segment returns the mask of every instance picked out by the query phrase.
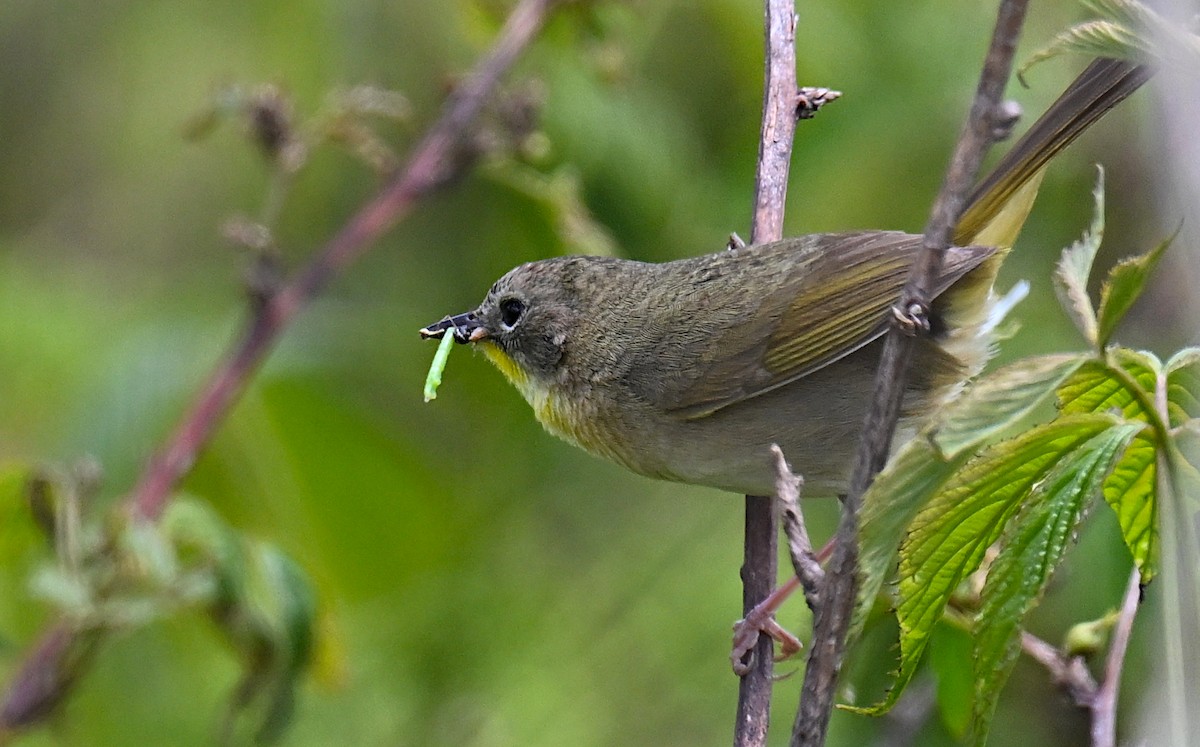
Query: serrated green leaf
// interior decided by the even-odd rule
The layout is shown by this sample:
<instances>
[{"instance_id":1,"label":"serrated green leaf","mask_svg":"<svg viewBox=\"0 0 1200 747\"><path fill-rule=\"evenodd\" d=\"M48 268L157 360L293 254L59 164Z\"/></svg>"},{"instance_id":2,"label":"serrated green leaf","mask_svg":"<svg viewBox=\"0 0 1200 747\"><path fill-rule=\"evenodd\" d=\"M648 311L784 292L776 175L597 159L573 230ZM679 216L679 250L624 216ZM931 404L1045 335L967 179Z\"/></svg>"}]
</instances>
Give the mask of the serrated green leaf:
<instances>
[{"instance_id":1,"label":"serrated green leaf","mask_svg":"<svg viewBox=\"0 0 1200 747\"><path fill-rule=\"evenodd\" d=\"M1163 366L1152 354L1115 347L1107 352L1107 362L1092 361L1084 365L1058 389L1063 413L1108 412L1117 411L1126 419L1150 423L1156 416L1153 412L1154 393ZM1159 446L1157 434L1148 428L1133 440L1107 479L1102 489L1106 502L1117 515L1123 538L1145 583L1156 574L1159 551L1156 497L1156 460ZM1124 372L1123 376L1114 371L1114 366Z\"/></svg>"},{"instance_id":2,"label":"serrated green leaf","mask_svg":"<svg viewBox=\"0 0 1200 747\"><path fill-rule=\"evenodd\" d=\"M1146 429L1135 438L1105 482L1102 490L1105 500L1116 514L1123 538L1141 575L1142 584L1149 583L1157 572L1159 549L1157 513L1158 509L1156 483L1158 445L1153 431Z\"/></svg>"},{"instance_id":3,"label":"serrated green leaf","mask_svg":"<svg viewBox=\"0 0 1200 747\"><path fill-rule=\"evenodd\" d=\"M1190 420L1200 418L1200 348L1186 348L1175 355L1166 363L1167 381L1168 426L1173 428L1178 427Z\"/></svg>"},{"instance_id":4,"label":"serrated green leaf","mask_svg":"<svg viewBox=\"0 0 1200 747\"><path fill-rule=\"evenodd\" d=\"M973 447L1013 425L1031 412L1051 395L1066 378L1075 372L1087 359L1078 354L1059 354L1022 359L973 382L963 395L947 406L938 419L931 439L945 457L952 457Z\"/></svg>"},{"instance_id":5,"label":"serrated green leaf","mask_svg":"<svg viewBox=\"0 0 1200 747\"><path fill-rule=\"evenodd\" d=\"M1149 51L1137 34L1125 25L1108 20L1093 20L1076 25L1057 34L1049 44L1034 54L1018 69L1018 76L1022 78L1034 66L1052 58L1068 54L1078 54L1090 57L1102 57L1135 61L1143 60Z\"/></svg>"},{"instance_id":6,"label":"serrated green leaf","mask_svg":"<svg viewBox=\"0 0 1200 747\"><path fill-rule=\"evenodd\" d=\"M977 745L985 741L999 693L1009 675L1019 653L1019 631L1024 617L1040 598L1051 575L1061 559L1088 502L1097 491L1123 450L1144 426L1139 423L1123 423L1107 428L1064 455L1043 480L1037 483L1006 530L999 553L989 569L981 597L981 607L976 619L973 654L975 691L973 715L973 729Z\"/></svg>"},{"instance_id":7,"label":"serrated green leaf","mask_svg":"<svg viewBox=\"0 0 1200 747\"><path fill-rule=\"evenodd\" d=\"M969 455L962 453L951 459L945 459L926 438L918 437L908 442L892 457L864 495L860 523L859 589L851 630L851 638L860 631L886 579L894 570L898 549L910 522L928 498L967 462Z\"/></svg>"},{"instance_id":8,"label":"serrated green leaf","mask_svg":"<svg viewBox=\"0 0 1200 747\"><path fill-rule=\"evenodd\" d=\"M1090 345L1096 346L1098 338L1098 324L1095 310L1087 291L1087 284L1095 258L1103 237L1104 227L1104 170L1097 166L1098 173L1096 186L1093 191L1094 209L1091 226L1080 239L1064 250L1053 275L1054 287L1062 306L1069 317Z\"/></svg>"},{"instance_id":9,"label":"serrated green leaf","mask_svg":"<svg viewBox=\"0 0 1200 747\"><path fill-rule=\"evenodd\" d=\"M1118 411L1123 417L1147 420L1149 416L1145 404L1153 402L1153 394L1162 365L1152 354L1120 348L1108 351L1108 361L1092 360L1084 364L1056 390L1063 414ZM1127 376L1114 372L1113 367L1119 367Z\"/></svg>"},{"instance_id":10,"label":"serrated green leaf","mask_svg":"<svg viewBox=\"0 0 1200 747\"><path fill-rule=\"evenodd\" d=\"M1127 33L1137 38L1130 44L1131 55L1126 59L1149 60L1176 66L1190 73L1200 64L1200 39L1185 26L1162 17L1146 4L1132 0L1085 0L1084 4L1097 13L1124 27ZM1134 48L1141 51L1140 57L1132 57Z\"/></svg>"},{"instance_id":11,"label":"serrated green leaf","mask_svg":"<svg viewBox=\"0 0 1200 747\"><path fill-rule=\"evenodd\" d=\"M998 538L1004 526L1032 488L1044 478L1064 456L1113 425L1116 421L1107 415L1083 414L1060 418L989 448L956 473L916 516L901 547L897 615L900 626L900 663L896 683L882 703L852 711L879 715L894 705L916 670L933 627L941 617L947 600L964 577L977 569L988 546Z\"/></svg>"},{"instance_id":12,"label":"serrated green leaf","mask_svg":"<svg viewBox=\"0 0 1200 747\"><path fill-rule=\"evenodd\" d=\"M1177 231L1151 250L1142 255L1125 259L1111 268L1101 291L1101 298L1097 316L1098 328L1098 346L1102 348L1107 345L1117 325L1140 296L1151 274L1178 233Z\"/></svg>"},{"instance_id":13,"label":"serrated green leaf","mask_svg":"<svg viewBox=\"0 0 1200 747\"><path fill-rule=\"evenodd\" d=\"M1063 54L1078 53L1090 57L1104 57L1139 62L1168 64L1190 73L1200 66L1200 38L1181 25L1156 14L1148 5L1132 0L1085 0L1084 4L1103 18L1079 24L1057 35L1047 46L1033 55L1018 71L1018 77L1023 80L1025 73L1036 64Z\"/></svg>"}]
</instances>

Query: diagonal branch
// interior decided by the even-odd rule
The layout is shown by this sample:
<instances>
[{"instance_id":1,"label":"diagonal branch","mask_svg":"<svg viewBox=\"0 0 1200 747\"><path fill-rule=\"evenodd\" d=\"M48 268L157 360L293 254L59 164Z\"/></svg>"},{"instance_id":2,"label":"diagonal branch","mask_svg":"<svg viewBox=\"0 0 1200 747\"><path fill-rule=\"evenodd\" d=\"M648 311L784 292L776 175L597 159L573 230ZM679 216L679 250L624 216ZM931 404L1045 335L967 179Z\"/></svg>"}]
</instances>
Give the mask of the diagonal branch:
<instances>
[{"instance_id":1,"label":"diagonal branch","mask_svg":"<svg viewBox=\"0 0 1200 747\"><path fill-rule=\"evenodd\" d=\"M850 486L836 534L836 543L814 623L813 639L800 702L792 734L792 745L824 745L857 588L858 542L858 516L862 496L886 460L898 417L914 340L898 328L888 334L875 385L875 392L864 426ZM1001 98L1011 71L1012 59L1026 10L1027 0L1002 0L991 42L969 117L957 144L926 229L924 239L897 307L906 313L928 309L929 295L986 149L994 139L996 114L1001 111Z\"/></svg>"},{"instance_id":2,"label":"diagonal branch","mask_svg":"<svg viewBox=\"0 0 1200 747\"><path fill-rule=\"evenodd\" d=\"M370 249L374 241L411 212L417 203L451 178L462 163L458 152L466 134L505 73L539 32L550 12L562 0L522 0L509 17L492 47L447 101L440 116L417 147L407 165L344 225L314 257L281 287L255 307L241 335L210 376L168 440L149 463L126 501L127 511L136 518L153 521L162 514L178 481L185 475L283 332L305 306L340 272ZM62 618L42 633L0 699L0 743L11 733L43 721L65 699L99 637L98 631L80 631L71 619Z\"/></svg>"},{"instance_id":3,"label":"diagonal branch","mask_svg":"<svg viewBox=\"0 0 1200 747\"><path fill-rule=\"evenodd\" d=\"M509 17L492 48L446 102L442 114L417 147L407 166L333 236L316 256L259 308L247 325L240 340L214 372L171 437L146 468L129 500L138 516L154 520L160 515L176 483L192 466L199 453L289 323L333 277L366 252L381 235L408 214L417 202L454 175L458 146L501 79L542 26L549 11L560 0L523 0Z\"/></svg>"}]
</instances>

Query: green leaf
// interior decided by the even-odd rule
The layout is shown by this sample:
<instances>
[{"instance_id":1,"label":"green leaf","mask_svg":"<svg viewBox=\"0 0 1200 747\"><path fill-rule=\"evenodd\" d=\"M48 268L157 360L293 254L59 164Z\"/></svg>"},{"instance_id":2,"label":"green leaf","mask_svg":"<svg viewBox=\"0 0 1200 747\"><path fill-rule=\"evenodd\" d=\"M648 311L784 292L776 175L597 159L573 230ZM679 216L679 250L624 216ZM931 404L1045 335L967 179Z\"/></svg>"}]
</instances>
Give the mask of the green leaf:
<instances>
[{"instance_id":1,"label":"green leaf","mask_svg":"<svg viewBox=\"0 0 1200 747\"><path fill-rule=\"evenodd\" d=\"M1178 234L1178 230L1149 252L1140 256L1125 259L1114 266L1110 271L1102 290L1098 314L1098 346L1102 348L1107 345L1117 325L1142 293L1150 275L1154 270L1163 255Z\"/></svg>"},{"instance_id":2,"label":"green leaf","mask_svg":"<svg viewBox=\"0 0 1200 747\"><path fill-rule=\"evenodd\" d=\"M1149 6L1135 0L1085 0L1084 4L1097 13L1124 27L1126 33L1136 39L1128 45L1124 58L1136 61L1150 60L1175 66L1191 74L1200 64L1200 37L1190 31L1188 27L1159 15Z\"/></svg>"},{"instance_id":3,"label":"green leaf","mask_svg":"<svg viewBox=\"0 0 1200 747\"><path fill-rule=\"evenodd\" d=\"M1103 493L1105 500L1116 514L1123 538L1141 575L1142 584L1149 583L1157 572L1159 552L1159 540L1157 514L1158 506L1156 485L1158 445L1152 430L1146 429L1135 438L1104 484Z\"/></svg>"},{"instance_id":4,"label":"green leaf","mask_svg":"<svg viewBox=\"0 0 1200 747\"><path fill-rule=\"evenodd\" d=\"M1076 25L1057 34L1047 46L1032 55L1019 69L1017 74L1022 80L1028 70L1044 61L1066 54L1078 54L1089 57L1103 57L1133 61L1140 61L1146 58L1151 50L1146 45L1146 41L1125 25L1107 20L1093 20Z\"/></svg>"},{"instance_id":5,"label":"green leaf","mask_svg":"<svg viewBox=\"0 0 1200 747\"><path fill-rule=\"evenodd\" d=\"M1109 427L1064 455L1044 479L1037 483L1006 530L999 553L990 567L981 597L981 607L976 619L973 656L975 679L973 726L977 744L984 743L999 694L1019 653L1020 626L1026 614L1040 598L1051 575L1061 559L1088 502L1097 491L1123 450L1144 426L1140 423L1126 423Z\"/></svg>"},{"instance_id":6,"label":"green leaf","mask_svg":"<svg viewBox=\"0 0 1200 747\"><path fill-rule=\"evenodd\" d=\"M1096 346L1098 325L1095 311L1087 291L1087 284L1095 258L1103 237L1104 225L1104 169L1098 166L1097 183L1093 190L1094 210L1091 226L1080 239L1064 250L1053 275L1054 287L1061 304L1069 317L1090 345Z\"/></svg>"},{"instance_id":7,"label":"green leaf","mask_svg":"<svg viewBox=\"0 0 1200 747\"><path fill-rule=\"evenodd\" d=\"M1147 429L1136 436L1106 480L1102 489L1105 500L1116 514L1123 538L1141 575L1143 583L1148 583L1157 572L1159 545L1156 492L1158 437L1153 429ZM1108 412L1117 411L1126 419L1149 423L1158 416L1152 412L1154 393L1163 366L1152 354L1120 348L1108 350L1107 361L1093 361L1083 366L1058 389L1063 413Z\"/></svg>"},{"instance_id":8,"label":"green leaf","mask_svg":"<svg viewBox=\"0 0 1200 747\"><path fill-rule=\"evenodd\" d=\"M317 624L316 596L311 584L302 570L281 551L268 543L256 542L248 547L244 594L232 609L222 610L219 619L224 630L243 657L244 676L226 719L226 732L231 735L239 723L253 723L254 739L262 744L280 738L294 711L296 685L311 661Z\"/></svg>"},{"instance_id":9,"label":"green leaf","mask_svg":"<svg viewBox=\"0 0 1200 747\"><path fill-rule=\"evenodd\" d=\"M915 672L930 635L952 593L965 576L977 570L986 550L997 538L1026 495L1054 468L1064 456L1115 424L1113 417L1089 414L1062 417L1031 430L1011 440L994 445L967 464L946 483L912 521L900 553L897 615L900 626L900 664L896 683L883 702L853 711L879 715L894 704Z\"/></svg>"},{"instance_id":10,"label":"green leaf","mask_svg":"<svg viewBox=\"0 0 1200 747\"><path fill-rule=\"evenodd\" d=\"M241 538L207 503L185 496L176 496L169 504L160 522L164 534L170 538L176 549L181 565L188 569L211 568L217 585L216 605L234 605L244 592L246 569L246 560Z\"/></svg>"},{"instance_id":11,"label":"green leaf","mask_svg":"<svg viewBox=\"0 0 1200 747\"><path fill-rule=\"evenodd\" d=\"M164 534L173 540L182 566L192 570L209 568L216 578L218 591L210 606L215 620L243 661L243 677L225 719L225 741L243 741L252 736L257 742L270 742L281 736L293 713L296 685L311 663L317 632L317 606L314 588L300 567L274 545L241 537L207 504L181 496L172 502L162 520Z\"/></svg>"},{"instance_id":12,"label":"green leaf","mask_svg":"<svg viewBox=\"0 0 1200 747\"><path fill-rule=\"evenodd\" d=\"M1107 361L1091 360L1083 365L1058 388L1057 393L1061 410L1064 414L1118 411L1124 418L1135 418L1147 421L1152 413L1147 411L1147 404L1152 405L1154 392L1162 365L1152 354L1115 347L1107 353Z\"/></svg>"},{"instance_id":13,"label":"green leaf","mask_svg":"<svg viewBox=\"0 0 1200 747\"><path fill-rule=\"evenodd\" d=\"M1177 428L1190 420L1200 418L1200 348L1186 348L1175 355L1166 363L1167 382L1168 427Z\"/></svg>"},{"instance_id":14,"label":"green leaf","mask_svg":"<svg viewBox=\"0 0 1200 747\"><path fill-rule=\"evenodd\" d=\"M970 456L968 450L1010 426L1033 410L1086 360L1083 356L1067 354L1043 356L1020 361L997 371L972 384L965 394L947 406L934 426L930 439L916 437L902 447L876 479L864 497L860 534L860 584L852 630L855 635L861 628L895 562L899 545L912 519L928 497L964 465Z\"/></svg>"},{"instance_id":15,"label":"green leaf","mask_svg":"<svg viewBox=\"0 0 1200 747\"><path fill-rule=\"evenodd\" d=\"M967 462L969 455L961 452L953 458L945 459L926 438L918 437L909 441L892 457L864 495L860 529L859 589L851 631L852 638L860 631L885 581L894 569L898 550L909 524L927 499Z\"/></svg>"},{"instance_id":16,"label":"green leaf","mask_svg":"<svg viewBox=\"0 0 1200 747\"><path fill-rule=\"evenodd\" d=\"M1054 392L1064 380L1078 369L1086 359L1080 354L1060 354L1023 359L1002 368L972 383L962 396L946 407L939 417L932 439L944 456L953 457L1010 427L1031 412Z\"/></svg>"}]
</instances>

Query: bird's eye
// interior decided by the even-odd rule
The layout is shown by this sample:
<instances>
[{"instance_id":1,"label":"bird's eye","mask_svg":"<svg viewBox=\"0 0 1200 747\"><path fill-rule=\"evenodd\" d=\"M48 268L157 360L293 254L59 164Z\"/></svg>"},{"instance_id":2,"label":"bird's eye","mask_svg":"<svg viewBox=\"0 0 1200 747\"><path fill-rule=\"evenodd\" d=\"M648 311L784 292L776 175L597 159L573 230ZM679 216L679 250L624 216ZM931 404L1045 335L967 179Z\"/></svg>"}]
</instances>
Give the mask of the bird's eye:
<instances>
[{"instance_id":1,"label":"bird's eye","mask_svg":"<svg viewBox=\"0 0 1200 747\"><path fill-rule=\"evenodd\" d=\"M520 319L525 309L525 304L517 298L506 298L499 303L501 324L507 329L512 329Z\"/></svg>"}]
</instances>

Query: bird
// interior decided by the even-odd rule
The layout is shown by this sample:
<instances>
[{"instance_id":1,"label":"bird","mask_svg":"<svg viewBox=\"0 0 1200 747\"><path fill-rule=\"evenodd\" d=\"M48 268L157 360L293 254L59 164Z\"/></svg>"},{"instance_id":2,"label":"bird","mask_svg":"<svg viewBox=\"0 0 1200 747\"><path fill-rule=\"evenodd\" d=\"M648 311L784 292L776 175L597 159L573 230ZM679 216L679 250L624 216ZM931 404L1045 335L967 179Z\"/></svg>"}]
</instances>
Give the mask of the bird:
<instances>
[{"instance_id":1,"label":"bird","mask_svg":"<svg viewBox=\"0 0 1200 747\"><path fill-rule=\"evenodd\" d=\"M448 316L420 330L423 338L452 337L481 350L527 400L541 424L554 435L642 475L751 495L773 495L777 472L770 448L777 443L805 482L806 495L843 495L871 391L884 335L922 236L897 231L864 230L806 235L661 263L597 256L562 256L521 264L496 281L475 310ZM931 294L930 329L917 343L901 413L901 433L914 433L983 368L994 349L997 312L996 274L1031 210L1048 164L1062 149L1145 82L1154 72L1144 65L1104 58L1093 61L970 193Z\"/></svg>"}]
</instances>

